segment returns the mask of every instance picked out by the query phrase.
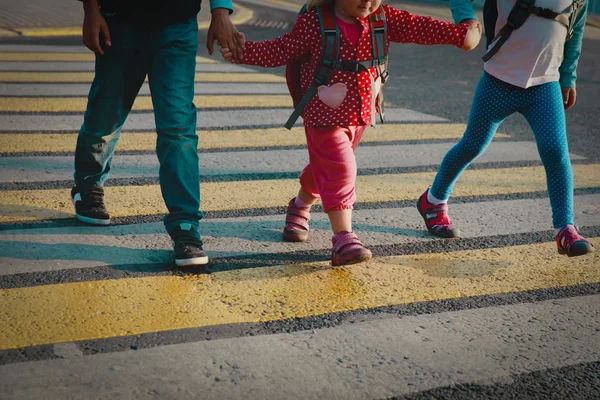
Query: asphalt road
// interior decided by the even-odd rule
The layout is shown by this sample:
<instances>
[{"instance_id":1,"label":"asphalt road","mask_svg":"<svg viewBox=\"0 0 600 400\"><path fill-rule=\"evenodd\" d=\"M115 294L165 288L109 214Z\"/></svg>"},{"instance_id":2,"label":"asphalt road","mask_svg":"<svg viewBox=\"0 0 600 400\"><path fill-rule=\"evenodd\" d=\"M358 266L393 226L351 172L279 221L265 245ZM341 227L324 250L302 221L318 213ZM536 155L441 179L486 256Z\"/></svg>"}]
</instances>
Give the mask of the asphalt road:
<instances>
[{"instance_id":1,"label":"asphalt road","mask_svg":"<svg viewBox=\"0 0 600 400\"><path fill-rule=\"evenodd\" d=\"M151 109L140 102L130 118L116 153L114 173L105 186L114 224L101 230L76 223L68 200L74 141L93 63L86 61L68 62L58 56L47 62L2 59L16 47L29 54L85 53L79 37L0 37L0 331L0 392L9 399L58 398L434 399L596 399L600 390L600 261L598 253L570 260L555 253L543 170L529 126L519 114L505 121L489 151L471 167L457 187L450 211L464 233L461 240L437 240L426 234L413 203L431 180L444 153L461 136L482 66L483 45L469 53L447 46L393 45L390 52L390 80L385 89L392 123L370 131L357 151L360 187L354 227L375 255L373 263L334 269L328 265L330 235L326 216L314 207L311 240L302 247L279 241L285 204L297 186L296 177L306 159L301 129L290 132L278 128L288 115L282 68L235 67L213 63L203 45L199 50L197 94L211 96L198 107L204 220L200 229L212 263L203 269L175 270L171 263L171 246L160 222L164 209L158 188ZM578 103L567 115L570 150L575 172L576 218L583 234L600 243L600 127L600 28L588 27L578 71ZM239 1L254 13L240 28L253 41L274 38L289 29L295 18L293 2ZM443 2L403 3L409 11L450 19ZM68 82L62 82L58 71L68 71Z\"/></svg>"}]
</instances>

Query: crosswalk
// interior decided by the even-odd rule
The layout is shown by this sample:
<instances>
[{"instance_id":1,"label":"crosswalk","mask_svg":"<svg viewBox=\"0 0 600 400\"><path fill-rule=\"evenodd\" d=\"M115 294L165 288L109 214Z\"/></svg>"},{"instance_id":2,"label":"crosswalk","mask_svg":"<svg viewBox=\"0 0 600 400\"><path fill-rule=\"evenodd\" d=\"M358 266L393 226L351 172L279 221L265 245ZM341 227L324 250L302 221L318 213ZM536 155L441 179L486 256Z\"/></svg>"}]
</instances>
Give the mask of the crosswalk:
<instances>
[{"instance_id":1,"label":"crosswalk","mask_svg":"<svg viewBox=\"0 0 600 400\"><path fill-rule=\"evenodd\" d=\"M600 289L600 252L572 259L558 256L551 240L550 213L544 173L533 141L517 141L499 132L489 150L463 175L453 194L452 215L464 234L461 240L442 240L429 237L413 204L432 180L440 159L464 131L464 125L421 112L387 106L388 123L368 131L356 153L359 169L354 227L375 256L371 263L332 269L328 264L330 237L328 218L315 207L310 241L304 244L283 243L280 239L285 204L298 188L297 175L308 161L300 124L290 131L282 127L290 112L291 102L282 76L198 57L196 81L202 204L201 234L212 263L204 270L180 271L171 267L171 245L160 221L166 210L159 191L152 104L145 84L126 124L114 158L111 178L106 185L106 203L115 223L108 227L83 226L74 220L69 195L72 180L75 143L93 73L93 57L82 47L0 45L0 375L14 378L0 383L19 391L15 398L28 398L22 377L35 376L51 386L57 379L75 382L53 370L63 360L75 361L83 375L92 373L94 361L105 367L127 362L117 354L146 348L150 359L172 349L174 354L208 352L203 341L230 338L240 341L255 334L265 338L290 333L297 336L308 330L335 327L358 316L421 314L454 312L450 318L474 319L488 307L535 301L557 299L567 309L571 291L596 299ZM600 237L600 165L573 153L576 219L582 232L598 244ZM398 395L405 389L391 385L380 397ZM599 328L592 325L578 329L586 338ZM422 391L446 384L443 379L417 389ZM597 361L595 348L588 359L573 363ZM525 372L530 368L520 364L515 370ZM549 368L566 365L557 359ZM104 368L101 379L111 379ZM480 298L481 306L470 304Z\"/></svg>"}]
</instances>

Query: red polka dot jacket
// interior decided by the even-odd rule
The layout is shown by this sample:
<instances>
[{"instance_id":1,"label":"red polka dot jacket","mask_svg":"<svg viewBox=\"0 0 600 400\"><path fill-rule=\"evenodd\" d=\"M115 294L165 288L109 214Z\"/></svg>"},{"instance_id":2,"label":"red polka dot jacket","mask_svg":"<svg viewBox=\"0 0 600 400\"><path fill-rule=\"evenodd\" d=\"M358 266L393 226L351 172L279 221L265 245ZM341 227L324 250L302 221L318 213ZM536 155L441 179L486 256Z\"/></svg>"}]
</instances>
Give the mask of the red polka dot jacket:
<instances>
[{"instance_id":1,"label":"red polka dot jacket","mask_svg":"<svg viewBox=\"0 0 600 400\"><path fill-rule=\"evenodd\" d=\"M277 67L310 54L310 61L302 63L301 72L302 93L306 92L312 83L321 52L322 40L316 9L299 15L291 32L275 39L258 42L246 41L243 64L267 67ZM347 90L346 96L340 105L334 109L325 104L315 95L302 113L304 124L310 126L350 126L369 125L371 121L371 80L366 73L371 73L376 80L378 72L373 67L366 71L359 73L338 70L334 70L328 85L340 82L346 84ZM383 4L387 23L388 49L390 42L424 44L422 45L447 44L462 48L469 26L465 24L457 24L436 20L428 16L419 16ZM362 27L362 33L360 37L358 47L354 46L342 36L339 59L345 61L366 61L372 59L371 39L369 22L367 18L359 20Z\"/></svg>"}]
</instances>

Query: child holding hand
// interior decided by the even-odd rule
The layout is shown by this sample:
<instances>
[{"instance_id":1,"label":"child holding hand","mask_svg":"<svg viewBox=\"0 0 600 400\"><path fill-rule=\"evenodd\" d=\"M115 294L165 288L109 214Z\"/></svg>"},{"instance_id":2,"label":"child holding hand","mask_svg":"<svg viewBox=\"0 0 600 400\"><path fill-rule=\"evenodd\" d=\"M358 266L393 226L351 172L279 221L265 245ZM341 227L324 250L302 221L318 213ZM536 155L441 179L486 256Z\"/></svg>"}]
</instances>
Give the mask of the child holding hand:
<instances>
[{"instance_id":1,"label":"child holding hand","mask_svg":"<svg viewBox=\"0 0 600 400\"><path fill-rule=\"evenodd\" d=\"M352 228L352 209L356 199L355 186L357 168L354 152L367 126L373 123L382 101L379 95L385 65L361 65L374 60L370 18L382 13L386 21L386 42L413 43L426 45L449 44L468 51L477 46L481 35L480 24L455 24L409 13L386 5L381 5L381 0L320 0L312 0L307 2L307 11L299 15L292 31L276 39L259 42L245 41L242 33L239 38L243 48L241 63L266 67L282 66L293 60L304 60L300 68L301 88L304 95L313 85L322 52L323 40L316 5L323 11L326 7L333 13L341 35L338 59L341 64L352 68L334 68L328 81L321 84L302 112L310 162L299 175L300 187L297 196L289 201L283 234L284 241L299 242L307 240L309 231L310 207L320 198L333 230L331 263L335 266L364 262L372 257L371 251L364 247ZM225 60L232 61L232 52L224 46L221 51Z\"/></svg>"}]
</instances>

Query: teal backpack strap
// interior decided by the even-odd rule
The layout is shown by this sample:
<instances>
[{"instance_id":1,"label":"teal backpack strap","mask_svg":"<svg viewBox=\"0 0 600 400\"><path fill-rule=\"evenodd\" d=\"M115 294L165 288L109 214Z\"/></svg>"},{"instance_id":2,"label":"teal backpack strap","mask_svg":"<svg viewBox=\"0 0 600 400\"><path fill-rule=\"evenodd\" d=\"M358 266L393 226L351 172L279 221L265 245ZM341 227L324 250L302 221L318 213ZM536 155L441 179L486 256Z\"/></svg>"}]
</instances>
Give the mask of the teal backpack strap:
<instances>
[{"instance_id":1,"label":"teal backpack strap","mask_svg":"<svg viewBox=\"0 0 600 400\"><path fill-rule=\"evenodd\" d=\"M326 84L329 80L332 74L339 56L340 46L340 33L334 15L332 8L315 6L320 24L322 41L321 55L313 81L310 87L298 103L294 111L284 126L291 130L304 109L317 92L319 86Z\"/></svg>"}]
</instances>

